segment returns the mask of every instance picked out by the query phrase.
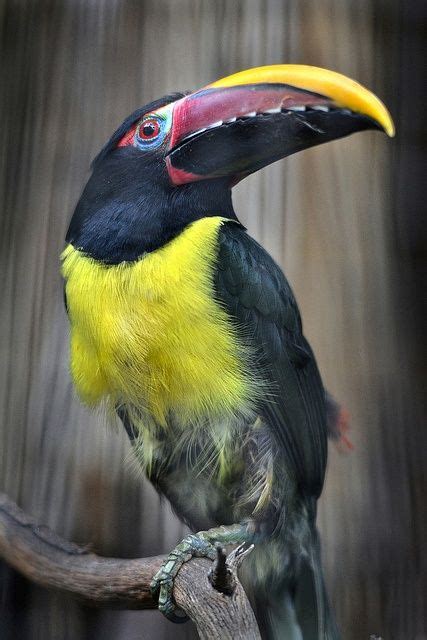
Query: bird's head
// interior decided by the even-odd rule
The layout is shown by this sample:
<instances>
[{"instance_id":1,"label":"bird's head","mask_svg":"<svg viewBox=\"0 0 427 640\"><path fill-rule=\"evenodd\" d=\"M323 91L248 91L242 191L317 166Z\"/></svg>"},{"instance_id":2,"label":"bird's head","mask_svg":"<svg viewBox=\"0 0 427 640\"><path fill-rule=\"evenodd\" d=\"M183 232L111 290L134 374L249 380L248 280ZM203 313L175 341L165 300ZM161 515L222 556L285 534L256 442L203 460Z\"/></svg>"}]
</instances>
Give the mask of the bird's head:
<instances>
[{"instance_id":1,"label":"bird's head","mask_svg":"<svg viewBox=\"0 0 427 640\"><path fill-rule=\"evenodd\" d=\"M356 82L336 72L304 65L275 65L246 70L222 79L176 100L137 112L131 122L125 122L126 132L114 140L116 147L136 156L162 160L170 183L175 186L202 180L225 177L233 184L245 176L279 159L304 149L366 129L381 129L390 136L394 135L393 123L385 106L374 94Z\"/></svg>"},{"instance_id":2,"label":"bird's head","mask_svg":"<svg viewBox=\"0 0 427 640\"><path fill-rule=\"evenodd\" d=\"M249 174L275 161L307 148L367 129L379 129L393 137L394 127L390 114L378 97L358 83L336 72L304 65L274 65L251 69L226 77L192 93L169 96L140 109L126 119L94 161L97 202L109 194L119 207L136 203L141 211L145 207L155 210L154 201L169 212L152 212L144 227L144 232L161 223L162 233L169 224L170 229L162 239L173 236L177 227L193 216L232 214L230 188ZM92 200L90 181L83 195ZM156 233L152 245L159 242Z\"/></svg>"}]
</instances>

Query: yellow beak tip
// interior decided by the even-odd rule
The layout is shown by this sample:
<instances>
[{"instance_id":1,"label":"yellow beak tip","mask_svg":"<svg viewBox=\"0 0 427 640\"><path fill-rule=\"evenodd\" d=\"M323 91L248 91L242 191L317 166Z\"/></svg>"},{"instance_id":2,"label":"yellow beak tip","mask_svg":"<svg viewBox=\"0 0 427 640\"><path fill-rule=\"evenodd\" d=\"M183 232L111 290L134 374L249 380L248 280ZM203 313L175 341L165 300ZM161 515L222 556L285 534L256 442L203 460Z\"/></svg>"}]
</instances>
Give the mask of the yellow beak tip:
<instances>
[{"instance_id":1,"label":"yellow beak tip","mask_svg":"<svg viewBox=\"0 0 427 640\"><path fill-rule=\"evenodd\" d=\"M269 83L288 84L308 91L312 91L333 99L337 104L370 117L378 123L389 137L395 137L395 129L393 121L387 109L380 99L367 89L353 80L337 72L317 67L302 65L287 64L252 68L242 71L212 83L207 87L227 87L245 84Z\"/></svg>"},{"instance_id":2,"label":"yellow beak tip","mask_svg":"<svg viewBox=\"0 0 427 640\"><path fill-rule=\"evenodd\" d=\"M396 132L395 127L395 126L392 120L390 118L390 120L386 127L384 127L385 133L391 138L395 137Z\"/></svg>"},{"instance_id":3,"label":"yellow beak tip","mask_svg":"<svg viewBox=\"0 0 427 640\"><path fill-rule=\"evenodd\" d=\"M391 116L385 106L382 103L375 116L371 114L371 118L374 119L388 137L392 138L395 137L395 126Z\"/></svg>"}]
</instances>

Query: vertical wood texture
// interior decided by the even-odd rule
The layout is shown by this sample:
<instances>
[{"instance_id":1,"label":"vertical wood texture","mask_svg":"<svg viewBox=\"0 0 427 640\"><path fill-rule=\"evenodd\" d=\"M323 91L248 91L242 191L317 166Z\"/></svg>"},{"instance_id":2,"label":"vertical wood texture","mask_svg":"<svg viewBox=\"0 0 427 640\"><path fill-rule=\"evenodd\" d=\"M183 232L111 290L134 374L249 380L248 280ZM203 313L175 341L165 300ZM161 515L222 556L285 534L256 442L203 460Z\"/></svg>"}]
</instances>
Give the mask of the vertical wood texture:
<instances>
[{"instance_id":1,"label":"vertical wood texture","mask_svg":"<svg viewBox=\"0 0 427 640\"><path fill-rule=\"evenodd\" d=\"M252 66L282 62L300 62L333 68L363 81L391 103L400 136L393 142L369 132L304 153L272 166L245 181L235 190L236 209L252 234L266 246L283 267L296 292L302 310L307 335L313 344L326 384L350 409L355 453L342 458L332 449L325 492L320 505L320 522L329 588L345 640L359 640L375 633L387 640L426 640L427 632L423 609L427 572L420 545L426 540L426 436L419 424L421 363L413 340L419 321L416 290L423 253L420 238L421 198L417 197L426 150L418 105L417 60L421 64L421 3L378 0L4 0L0 2L1 36L1 210L0 421L0 486L27 511L68 539L92 543L99 553L126 557L159 554L173 547L185 530L132 466L130 448L123 430L106 426L105 416L91 414L76 400L68 374L68 329L63 304L58 259L70 215L88 174L89 162L116 126L133 109L169 91L195 88L230 72ZM164 621L156 612L103 612L87 610L67 598L37 589L3 566L0 572L0 637L5 640L195 638L189 624L179 628Z\"/></svg>"}]
</instances>

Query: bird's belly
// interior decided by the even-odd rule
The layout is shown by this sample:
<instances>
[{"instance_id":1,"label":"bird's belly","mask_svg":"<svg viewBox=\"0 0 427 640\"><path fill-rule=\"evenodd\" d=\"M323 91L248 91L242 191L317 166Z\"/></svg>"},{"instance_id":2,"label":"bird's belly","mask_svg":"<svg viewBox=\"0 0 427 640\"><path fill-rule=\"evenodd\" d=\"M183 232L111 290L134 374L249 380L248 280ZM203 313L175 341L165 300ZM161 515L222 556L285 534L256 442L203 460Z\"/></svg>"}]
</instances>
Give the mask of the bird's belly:
<instances>
[{"instance_id":1,"label":"bird's belly","mask_svg":"<svg viewBox=\"0 0 427 640\"><path fill-rule=\"evenodd\" d=\"M70 245L63 253L63 271L66 281L66 295L71 324L71 368L75 384L83 400L93 405L104 399L113 406L131 405L151 415L157 423L165 423L172 414L178 423L183 424L211 416L223 416L243 409L254 395L255 383L249 371L247 354L239 343L235 330L226 313L215 300L212 274L216 258L216 242L222 218L206 218L193 223L182 234L162 248L132 263L105 265L82 254Z\"/></svg>"},{"instance_id":2,"label":"bird's belly","mask_svg":"<svg viewBox=\"0 0 427 640\"><path fill-rule=\"evenodd\" d=\"M276 455L269 428L260 417L235 417L226 423L215 421L200 425L194 430L180 430L179 425L173 424L156 441L155 434L145 433L140 441L135 442L135 453L148 472L149 478L168 499L181 518L194 529L203 529L222 524L231 524L251 517L262 523L268 515L272 517L278 498L273 480ZM152 458L147 470L147 451L152 451Z\"/></svg>"}]
</instances>

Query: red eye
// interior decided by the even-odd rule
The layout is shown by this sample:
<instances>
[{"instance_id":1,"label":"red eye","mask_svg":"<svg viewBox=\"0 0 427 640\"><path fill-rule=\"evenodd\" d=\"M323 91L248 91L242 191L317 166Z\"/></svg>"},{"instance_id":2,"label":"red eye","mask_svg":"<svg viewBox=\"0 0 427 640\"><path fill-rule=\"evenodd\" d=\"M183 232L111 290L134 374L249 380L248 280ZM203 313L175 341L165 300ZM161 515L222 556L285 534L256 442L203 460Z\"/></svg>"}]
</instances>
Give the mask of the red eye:
<instances>
[{"instance_id":1,"label":"red eye","mask_svg":"<svg viewBox=\"0 0 427 640\"><path fill-rule=\"evenodd\" d=\"M146 119L139 125L138 132L140 139L145 140L150 140L154 138L158 135L160 131L160 127L159 122L155 119Z\"/></svg>"}]
</instances>

